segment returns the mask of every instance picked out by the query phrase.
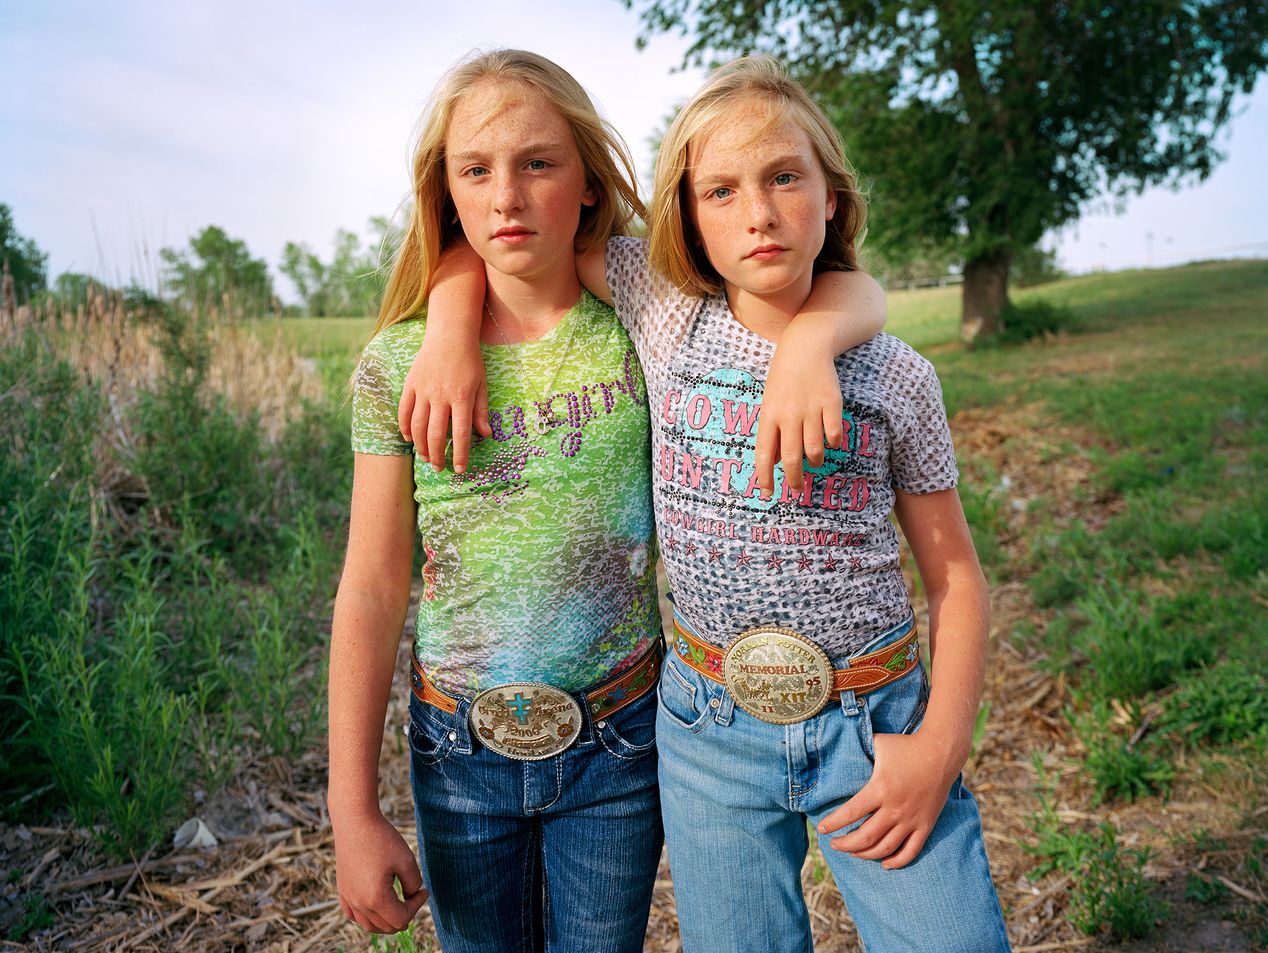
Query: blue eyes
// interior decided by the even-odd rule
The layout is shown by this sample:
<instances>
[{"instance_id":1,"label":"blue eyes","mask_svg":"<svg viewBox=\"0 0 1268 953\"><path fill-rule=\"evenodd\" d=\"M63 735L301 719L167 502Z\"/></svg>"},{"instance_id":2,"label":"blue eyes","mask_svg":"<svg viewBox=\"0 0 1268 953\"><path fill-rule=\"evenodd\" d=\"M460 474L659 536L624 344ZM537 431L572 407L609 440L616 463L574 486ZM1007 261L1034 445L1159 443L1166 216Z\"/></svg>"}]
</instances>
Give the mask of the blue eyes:
<instances>
[{"instance_id":1,"label":"blue eyes","mask_svg":"<svg viewBox=\"0 0 1268 953\"><path fill-rule=\"evenodd\" d=\"M800 179L800 174L788 172L777 174L771 181L776 187L784 187L792 185ZM709 192L705 197L725 201L734 195L735 191L732 187L717 187Z\"/></svg>"},{"instance_id":2,"label":"blue eyes","mask_svg":"<svg viewBox=\"0 0 1268 953\"><path fill-rule=\"evenodd\" d=\"M492 170L487 167L479 166L468 167L464 174L471 178L481 178L486 177L492 174ZM526 162L526 168L530 171L538 172L547 170L551 165L547 160L537 159L533 159Z\"/></svg>"}]
</instances>

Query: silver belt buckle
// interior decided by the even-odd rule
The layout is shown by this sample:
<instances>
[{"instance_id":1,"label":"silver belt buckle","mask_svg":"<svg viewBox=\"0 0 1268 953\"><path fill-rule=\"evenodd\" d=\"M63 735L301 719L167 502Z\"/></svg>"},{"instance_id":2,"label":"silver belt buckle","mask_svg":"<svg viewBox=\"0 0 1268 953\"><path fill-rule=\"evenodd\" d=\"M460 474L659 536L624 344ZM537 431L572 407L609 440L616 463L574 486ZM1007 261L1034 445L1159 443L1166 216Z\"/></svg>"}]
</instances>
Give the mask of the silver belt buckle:
<instances>
[{"instance_id":1,"label":"silver belt buckle","mask_svg":"<svg viewBox=\"0 0 1268 953\"><path fill-rule=\"evenodd\" d=\"M486 747L498 754L511 759L525 761L543 760L564 751L576 740L581 726L582 714L578 702L569 694L548 684L531 682L514 682L493 687L478 694L472 702L469 715L470 726Z\"/></svg>"},{"instance_id":2,"label":"silver belt buckle","mask_svg":"<svg viewBox=\"0 0 1268 953\"><path fill-rule=\"evenodd\" d=\"M773 626L760 626L741 632L725 651L722 664L723 679L736 704L760 720L773 724L786 725L806 720L819 713L827 703L833 683L832 667L827 655L815 644L795 631Z\"/></svg>"}]
</instances>

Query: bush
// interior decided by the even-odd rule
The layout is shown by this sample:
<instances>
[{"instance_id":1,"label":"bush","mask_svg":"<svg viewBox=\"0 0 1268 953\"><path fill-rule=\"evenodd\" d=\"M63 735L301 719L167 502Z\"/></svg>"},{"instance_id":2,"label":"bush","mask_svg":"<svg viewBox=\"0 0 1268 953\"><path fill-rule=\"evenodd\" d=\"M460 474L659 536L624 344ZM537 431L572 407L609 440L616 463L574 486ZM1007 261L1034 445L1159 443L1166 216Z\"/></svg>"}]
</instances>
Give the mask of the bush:
<instances>
[{"instance_id":1,"label":"bush","mask_svg":"<svg viewBox=\"0 0 1268 953\"><path fill-rule=\"evenodd\" d=\"M1006 305L1002 314L1004 330L997 336L997 342L1005 344L1016 344L1039 338L1077 331L1080 327L1071 309L1043 300L1034 300L1021 303L1011 302Z\"/></svg>"},{"instance_id":2,"label":"bush","mask_svg":"<svg viewBox=\"0 0 1268 953\"><path fill-rule=\"evenodd\" d=\"M0 555L0 686L12 704L0 707L5 812L26 818L67 809L76 823L95 829L101 848L121 859L167 838L198 784L210 791L227 781L242 751L293 757L312 745L320 728L325 673L314 662L324 642L327 611L342 544L350 475L345 421L331 404L308 404L273 441L254 414L234 411L206 385L209 349L197 322L149 297L134 293L127 319L158 327L165 368L158 379L122 396L112 390L110 415L102 391L58 358L49 342L32 333L0 339L0 481L5 487Z\"/></svg>"}]
</instances>

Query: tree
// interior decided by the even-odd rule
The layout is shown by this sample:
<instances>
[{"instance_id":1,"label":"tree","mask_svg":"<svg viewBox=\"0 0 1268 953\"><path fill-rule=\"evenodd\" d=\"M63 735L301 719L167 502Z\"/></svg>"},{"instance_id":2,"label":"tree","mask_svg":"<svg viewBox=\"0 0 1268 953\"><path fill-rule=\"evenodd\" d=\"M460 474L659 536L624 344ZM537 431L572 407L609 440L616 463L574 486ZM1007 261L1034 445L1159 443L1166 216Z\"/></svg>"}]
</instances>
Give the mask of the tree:
<instances>
[{"instance_id":1,"label":"tree","mask_svg":"<svg viewBox=\"0 0 1268 953\"><path fill-rule=\"evenodd\" d=\"M356 233L341 229L336 232L333 256L329 264L324 263L306 244L286 243L281 270L293 283L303 299L308 314L318 316L359 316L377 313L385 286L391 256L399 241L399 229L395 229L387 218L376 216L369 221L370 238L364 250Z\"/></svg>"},{"instance_id":2,"label":"tree","mask_svg":"<svg viewBox=\"0 0 1268 953\"><path fill-rule=\"evenodd\" d=\"M49 291L50 297L59 308L72 311L81 307L87 307L90 296L102 297L113 293L109 287L91 275L75 272L62 272L54 281Z\"/></svg>"},{"instance_id":3,"label":"tree","mask_svg":"<svg viewBox=\"0 0 1268 953\"><path fill-rule=\"evenodd\" d=\"M244 241L230 238L223 229L213 225L207 227L191 240L189 250L163 248L159 254L164 267L164 282L166 289L192 307L238 315L260 316L271 311L273 296L272 280L265 260L252 258Z\"/></svg>"},{"instance_id":4,"label":"tree","mask_svg":"<svg viewBox=\"0 0 1268 953\"><path fill-rule=\"evenodd\" d=\"M1222 158L1215 143L1238 93L1248 93L1268 60L1268 3L1230 0L1142 0L1133 3L934 0L924 4L863 0L621 0L642 9L641 45L654 33L672 30L695 35L685 62L702 65L745 52L768 52L783 59L841 128L849 156L871 180L872 231L894 248L957 242L965 259L961 329L965 339L1001 331L1010 261L1018 250L1034 247L1046 232L1075 220L1086 203L1104 192L1119 198L1149 186L1204 178Z\"/></svg>"},{"instance_id":5,"label":"tree","mask_svg":"<svg viewBox=\"0 0 1268 953\"><path fill-rule=\"evenodd\" d=\"M41 251L33 240L22 236L16 231L10 206L0 202L0 270L7 261L7 269L12 278L14 295L18 304L26 304L36 294L45 289L47 282L47 254Z\"/></svg>"}]
</instances>

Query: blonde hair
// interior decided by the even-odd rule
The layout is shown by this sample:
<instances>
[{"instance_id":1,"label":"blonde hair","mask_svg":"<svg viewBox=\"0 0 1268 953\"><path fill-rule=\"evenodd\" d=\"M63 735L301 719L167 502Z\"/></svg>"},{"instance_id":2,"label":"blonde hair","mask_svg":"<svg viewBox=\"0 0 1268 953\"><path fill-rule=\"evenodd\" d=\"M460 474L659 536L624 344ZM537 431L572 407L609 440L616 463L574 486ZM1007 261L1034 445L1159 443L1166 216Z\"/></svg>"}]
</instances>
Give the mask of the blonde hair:
<instances>
[{"instance_id":1,"label":"blonde hair","mask_svg":"<svg viewBox=\"0 0 1268 953\"><path fill-rule=\"evenodd\" d=\"M686 294L703 295L720 293L723 283L704 253L696 228L684 209L689 170L688 146L699 137L704 137L726 119L738 100L750 96L760 97L769 105L768 129L790 118L805 132L837 202L833 218L827 223L824 246L815 261L815 272L835 270L861 270L855 245L866 222L866 204L845 154L840 134L800 84L790 78L777 60L766 56L741 57L715 70L698 93L677 115L662 141L656 162L649 223L649 253L651 265Z\"/></svg>"},{"instance_id":2,"label":"blonde hair","mask_svg":"<svg viewBox=\"0 0 1268 953\"><path fill-rule=\"evenodd\" d=\"M541 97L567 121L576 142L586 174L586 183L596 197L595 204L583 207L576 237L576 251L583 252L606 243L609 236L626 234L635 216L644 216L644 208L633 183L635 176L627 145L611 125L599 115L585 90L565 69L537 54L520 50L505 49L478 54L452 68L437 87L423 115L412 162L412 208L402 242L393 264L374 332L418 314L424 307L442 248L461 231L446 180L445 140L457 102L476 85L486 80L516 85Z\"/></svg>"}]
</instances>

